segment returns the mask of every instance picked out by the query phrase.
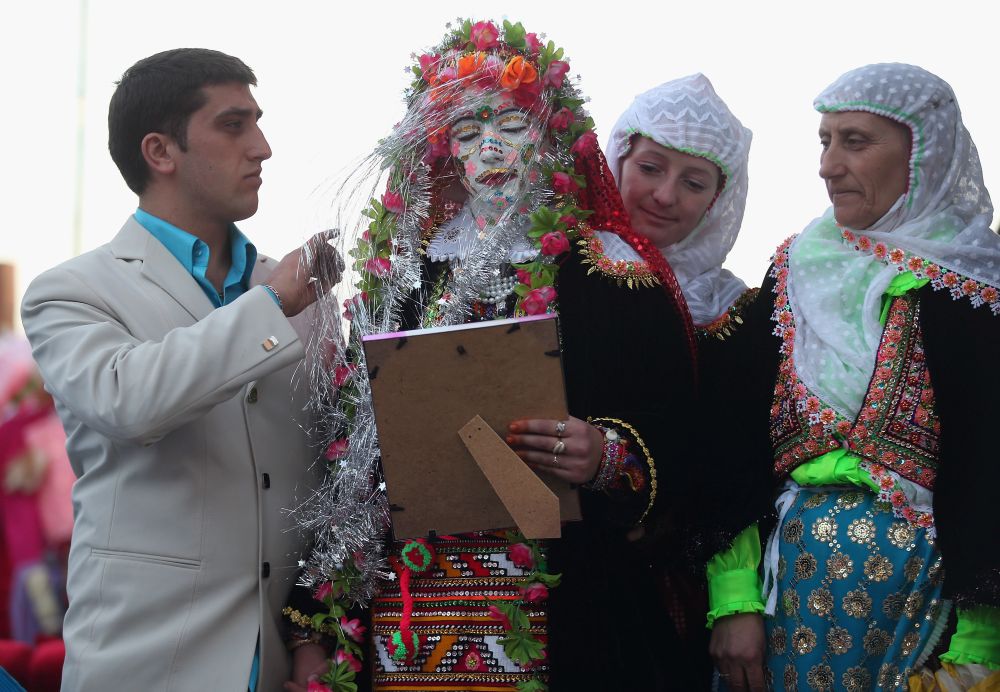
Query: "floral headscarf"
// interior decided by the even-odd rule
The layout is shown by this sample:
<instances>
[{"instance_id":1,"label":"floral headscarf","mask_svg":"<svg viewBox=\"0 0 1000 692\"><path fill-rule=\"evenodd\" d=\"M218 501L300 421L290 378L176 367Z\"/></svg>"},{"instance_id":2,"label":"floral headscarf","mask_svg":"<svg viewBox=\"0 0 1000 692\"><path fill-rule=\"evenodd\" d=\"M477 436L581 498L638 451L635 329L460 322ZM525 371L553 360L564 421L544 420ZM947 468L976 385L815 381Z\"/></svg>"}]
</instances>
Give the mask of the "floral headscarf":
<instances>
[{"instance_id":1,"label":"floral headscarf","mask_svg":"<svg viewBox=\"0 0 1000 692\"><path fill-rule=\"evenodd\" d=\"M638 96L615 124L606 153L610 169L620 184L623 159L628 155L634 135L644 136L665 147L708 159L718 166L723 176L724 186L710 209L693 232L682 241L661 249L677 276L695 324L704 326L722 315L746 288L742 280L721 267L739 234L745 207L748 185L747 165L752 134L730 111L703 74L695 74L665 83Z\"/></svg>"},{"instance_id":2,"label":"floral headscarf","mask_svg":"<svg viewBox=\"0 0 1000 692\"><path fill-rule=\"evenodd\" d=\"M908 189L883 217L868 229L844 229L836 223L831 209L808 226L790 246L788 296L795 322L794 349L796 370L805 383L826 403L851 420L858 414L873 371L882 328L880 317L882 297L891 280L902 271L911 270L917 278L930 278L935 289L947 288L957 300L968 298L974 306L1000 315L1000 240L989 228L993 210L975 146L963 123L955 95L947 82L919 67L902 64L874 64L846 73L821 93L813 103L819 112L866 111L904 124L912 134Z\"/></svg>"}]
</instances>

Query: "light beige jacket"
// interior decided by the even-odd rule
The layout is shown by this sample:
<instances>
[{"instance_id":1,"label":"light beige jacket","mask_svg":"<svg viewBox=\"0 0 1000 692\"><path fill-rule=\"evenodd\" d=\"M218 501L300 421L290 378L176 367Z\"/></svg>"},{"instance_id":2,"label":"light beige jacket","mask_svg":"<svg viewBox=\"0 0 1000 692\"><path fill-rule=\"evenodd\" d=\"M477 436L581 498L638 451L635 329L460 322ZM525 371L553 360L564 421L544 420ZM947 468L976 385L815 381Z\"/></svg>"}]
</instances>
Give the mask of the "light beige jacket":
<instances>
[{"instance_id":1,"label":"light beige jacket","mask_svg":"<svg viewBox=\"0 0 1000 692\"><path fill-rule=\"evenodd\" d=\"M73 493L75 519L68 573L69 608L64 627L67 651L62 690L104 692L111 689L246 692L253 656L260 632L261 692L277 691L289 676L289 657L280 637L280 611L295 579L303 542L286 513L315 486L303 417L302 340L263 287L255 287L229 305L215 310L197 283L161 243L131 217L111 243L44 272L28 288L22 306L22 321L37 361L66 429L69 458L78 477ZM261 256L252 276L255 285L269 275L277 263Z\"/></svg>"}]
</instances>

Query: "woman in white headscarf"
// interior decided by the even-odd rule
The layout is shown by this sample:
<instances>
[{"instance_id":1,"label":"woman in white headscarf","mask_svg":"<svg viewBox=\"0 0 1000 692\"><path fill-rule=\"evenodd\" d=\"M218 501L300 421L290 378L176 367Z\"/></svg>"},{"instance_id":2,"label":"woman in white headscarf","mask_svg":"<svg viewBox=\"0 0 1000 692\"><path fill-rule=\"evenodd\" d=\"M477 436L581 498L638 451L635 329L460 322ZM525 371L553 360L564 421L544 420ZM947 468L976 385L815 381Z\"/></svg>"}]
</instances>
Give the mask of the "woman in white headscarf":
<instances>
[{"instance_id":1,"label":"woman in white headscarf","mask_svg":"<svg viewBox=\"0 0 1000 692\"><path fill-rule=\"evenodd\" d=\"M746 494L753 483L726 484L727 471L766 455L781 492L775 506L779 522L763 554L765 597L753 597L761 549L754 524L709 563L710 583L745 584L743 600L713 601L713 649L723 682L730 688L819 689L921 689L915 676L938 644L948 643L944 670L971 680L1000 672L1000 574L995 503L1000 481L995 436L987 417L1000 386L994 351L1000 337L1000 240L989 229L992 207L974 146L950 85L919 67L897 64L868 65L841 76L816 99L822 149L820 171L833 204L831 209L778 249L768 278L740 333L738 354L726 364L734 391L719 416L734 421L713 462L719 467L720 505L727 508L725 535L740 521L727 499ZM957 609L957 632L942 641L953 604ZM769 411L770 439L764 437L763 411ZM758 615L766 611L766 648Z\"/></svg>"},{"instance_id":2,"label":"woman in white headscarf","mask_svg":"<svg viewBox=\"0 0 1000 692\"><path fill-rule=\"evenodd\" d=\"M722 266L740 231L748 189L748 160L752 134L732 113L703 74L695 74L665 83L639 95L619 118L612 131L606 154L634 229L657 246L669 262L678 279L693 320L701 335L726 335L731 325L730 309L753 298L744 282Z\"/></svg>"}]
</instances>

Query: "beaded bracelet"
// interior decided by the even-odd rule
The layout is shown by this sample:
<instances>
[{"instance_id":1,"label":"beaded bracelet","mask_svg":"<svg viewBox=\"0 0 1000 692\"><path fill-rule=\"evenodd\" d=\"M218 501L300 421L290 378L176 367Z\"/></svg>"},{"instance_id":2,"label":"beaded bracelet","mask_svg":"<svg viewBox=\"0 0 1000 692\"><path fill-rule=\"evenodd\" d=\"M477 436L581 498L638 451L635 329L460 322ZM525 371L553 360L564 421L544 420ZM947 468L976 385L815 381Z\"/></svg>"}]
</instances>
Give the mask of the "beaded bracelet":
<instances>
[{"instance_id":1,"label":"beaded bracelet","mask_svg":"<svg viewBox=\"0 0 1000 692\"><path fill-rule=\"evenodd\" d=\"M597 472L592 480L582 486L593 491L603 490L611 485L613 480L619 475L627 446L627 442L621 439L613 429L602 426L594 426L605 434L603 451Z\"/></svg>"},{"instance_id":2,"label":"beaded bracelet","mask_svg":"<svg viewBox=\"0 0 1000 692\"><path fill-rule=\"evenodd\" d=\"M650 477L650 496L647 506L639 519L636 523L639 524L643 522L649 514L654 505L657 494L657 475L654 460L649 451L646 445L633 426L619 419L614 418L602 417L593 418L588 417L587 421L596 427L598 422L609 423L627 430L642 450L649 467Z\"/></svg>"}]
</instances>

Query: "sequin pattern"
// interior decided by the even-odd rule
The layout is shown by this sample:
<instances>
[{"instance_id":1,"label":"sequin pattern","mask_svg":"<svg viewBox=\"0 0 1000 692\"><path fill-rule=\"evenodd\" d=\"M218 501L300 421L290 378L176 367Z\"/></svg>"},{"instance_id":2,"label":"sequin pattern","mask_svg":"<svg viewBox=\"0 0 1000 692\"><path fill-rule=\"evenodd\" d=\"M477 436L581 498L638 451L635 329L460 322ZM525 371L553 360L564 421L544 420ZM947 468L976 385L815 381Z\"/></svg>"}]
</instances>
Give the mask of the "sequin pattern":
<instances>
[{"instance_id":1,"label":"sequin pattern","mask_svg":"<svg viewBox=\"0 0 1000 692\"><path fill-rule=\"evenodd\" d=\"M948 615L940 599L940 556L926 529L899 522L874 493L851 488L821 490L804 487L799 492L780 529L780 558L789 566L778 585L780 601L774 617L766 619L769 679L774 690L870 690L876 683L881 690L905 690L906 675L928 643L936 624Z\"/></svg>"}]
</instances>

